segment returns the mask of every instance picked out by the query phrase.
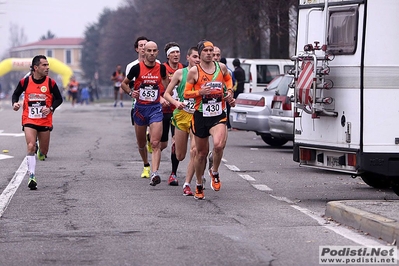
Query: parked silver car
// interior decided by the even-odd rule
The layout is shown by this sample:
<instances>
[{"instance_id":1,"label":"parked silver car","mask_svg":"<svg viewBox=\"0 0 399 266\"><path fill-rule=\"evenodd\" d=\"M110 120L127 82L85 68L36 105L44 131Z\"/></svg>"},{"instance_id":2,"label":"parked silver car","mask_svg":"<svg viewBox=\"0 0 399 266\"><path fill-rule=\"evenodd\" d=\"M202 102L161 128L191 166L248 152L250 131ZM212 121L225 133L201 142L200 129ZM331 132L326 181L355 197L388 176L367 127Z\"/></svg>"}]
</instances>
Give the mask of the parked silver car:
<instances>
[{"instance_id":1,"label":"parked silver car","mask_svg":"<svg viewBox=\"0 0 399 266\"><path fill-rule=\"evenodd\" d=\"M293 81L293 76L289 75L279 75L271 81L263 92L249 93L240 93L236 100L236 106L230 110L230 115L229 117L232 128L241 130L252 131L261 136L262 140L266 143L272 146L283 146L288 140L284 138L275 137L270 134L269 117L271 114L271 106L272 100L277 91L287 91L289 84Z\"/></svg>"},{"instance_id":2,"label":"parked silver car","mask_svg":"<svg viewBox=\"0 0 399 266\"><path fill-rule=\"evenodd\" d=\"M269 120L270 132L272 136L281 139L285 139L288 141L294 140L294 113L293 115L294 105L293 99L294 95L294 89L291 85L284 90L282 87L282 91L276 91L276 95L274 96L271 104L272 108L271 115L269 116Z\"/></svg>"}]
</instances>

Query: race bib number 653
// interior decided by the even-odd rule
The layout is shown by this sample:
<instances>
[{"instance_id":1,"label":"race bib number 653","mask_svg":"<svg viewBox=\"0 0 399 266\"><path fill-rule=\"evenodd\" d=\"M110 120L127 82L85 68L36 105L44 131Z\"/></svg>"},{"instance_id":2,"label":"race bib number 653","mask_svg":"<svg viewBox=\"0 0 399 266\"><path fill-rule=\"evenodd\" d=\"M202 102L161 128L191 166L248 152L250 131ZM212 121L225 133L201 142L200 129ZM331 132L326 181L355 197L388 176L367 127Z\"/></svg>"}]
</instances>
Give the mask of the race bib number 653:
<instances>
[{"instance_id":1,"label":"race bib number 653","mask_svg":"<svg viewBox=\"0 0 399 266\"><path fill-rule=\"evenodd\" d=\"M158 91L157 87L155 90L153 86L143 86L145 87L140 87L139 93L140 91L139 99L145 101L155 101L158 97Z\"/></svg>"}]
</instances>

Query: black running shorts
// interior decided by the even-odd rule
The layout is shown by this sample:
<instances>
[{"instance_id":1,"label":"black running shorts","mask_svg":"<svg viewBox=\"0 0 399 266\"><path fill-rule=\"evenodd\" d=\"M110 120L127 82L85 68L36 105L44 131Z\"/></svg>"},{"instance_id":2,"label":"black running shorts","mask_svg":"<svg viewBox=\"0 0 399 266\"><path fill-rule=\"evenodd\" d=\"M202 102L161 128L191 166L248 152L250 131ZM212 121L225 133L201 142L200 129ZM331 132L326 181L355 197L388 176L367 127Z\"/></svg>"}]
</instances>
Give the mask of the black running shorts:
<instances>
[{"instance_id":1,"label":"black running shorts","mask_svg":"<svg viewBox=\"0 0 399 266\"><path fill-rule=\"evenodd\" d=\"M227 123L227 119L226 114L224 111L220 115L211 117L203 117L203 113L198 111L195 111L194 113L191 127L194 135L200 138L205 138L210 136L210 132L209 132L211 128L218 124L225 124Z\"/></svg>"}]
</instances>

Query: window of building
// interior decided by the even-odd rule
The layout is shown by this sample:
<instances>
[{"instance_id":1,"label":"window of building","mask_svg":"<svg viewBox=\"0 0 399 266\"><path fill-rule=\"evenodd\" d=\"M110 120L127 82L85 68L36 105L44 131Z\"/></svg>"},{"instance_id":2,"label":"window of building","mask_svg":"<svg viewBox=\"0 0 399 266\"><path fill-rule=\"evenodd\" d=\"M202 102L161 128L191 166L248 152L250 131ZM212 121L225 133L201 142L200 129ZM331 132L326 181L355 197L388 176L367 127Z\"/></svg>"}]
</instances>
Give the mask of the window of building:
<instances>
[{"instance_id":1,"label":"window of building","mask_svg":"<svg viewBox=\"0 0 399 266\"><path fill-rule=\"evenodd\" d=\"M53 50L46 50L46 56L49 57L53 57Z\"/></svg>"},{"instance_id":2,"label":"window of building","mask_svg":"<svg viewBox=\"0 0 399 266\"><path fill-rule=\"evenodd\" d=\"M69 65L72 64L72 51L68 49L66 50L65 51L65 63Z\"/></svg>"},{"instance_id":3,"label":"window of building","mask_svg":"<svg viewBox=\"0 0 399 266\"><path fill-rule=\"evenodd\" d=\"M331 52L336 55L343 54L354 54L356 50L357 45L358 21L358 10L357 6L353 6L334 8L330 8L329 19L329 25L327 41L328 48L329 52Z\"/></svg>"}]
</instances>

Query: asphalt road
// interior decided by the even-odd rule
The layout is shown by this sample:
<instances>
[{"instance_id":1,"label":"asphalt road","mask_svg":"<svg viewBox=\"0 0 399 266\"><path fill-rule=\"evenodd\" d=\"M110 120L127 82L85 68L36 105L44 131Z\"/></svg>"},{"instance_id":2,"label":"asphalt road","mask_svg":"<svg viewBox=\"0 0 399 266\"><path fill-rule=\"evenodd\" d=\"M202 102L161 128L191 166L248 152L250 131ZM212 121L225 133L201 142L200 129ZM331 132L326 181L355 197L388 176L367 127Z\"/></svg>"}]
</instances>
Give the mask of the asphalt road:
<instances>
[{"instance_id":1,"label":"asphalt road","mask_svg":"<svg viewBox=\"0 0 399 266\"><path fill-rule=\"evenodd\" d=\"M278 149L268 146L252 132L231 131L220 171L222 190L216 192L207 187L204 201L199 201L182 195L182 185L187 162L181 162L178 175L181 186L173 187L167 185L167 178L171 170L170 157L170 147L163 151L160 171L162 182L155 187L149 186L149 180L140 178L142 165L135 142L134 130L131 125L129 104L125 103L125 108L114 108L111 103L98 104L73 108L66 101L55 114L49 154L45 162L37 162L38 191L28 190L26 175L7 203L0 201L3 213L0 219L0 265L319 265L319 247L329 245L339 246L354 245L388 245L386 243L345 226L331 222L323 217L327 202L335 200L362 199L369 200L398 199L394 192L371 189L358 178L354 179L342 174L302 168L292 161L292 142ZM21 112L13 112L9 103L0 102L0 150L9 150L0 157L0 190L4 191L20 170L27 150L20 126Z\"/></svg>"}]
</instances>

